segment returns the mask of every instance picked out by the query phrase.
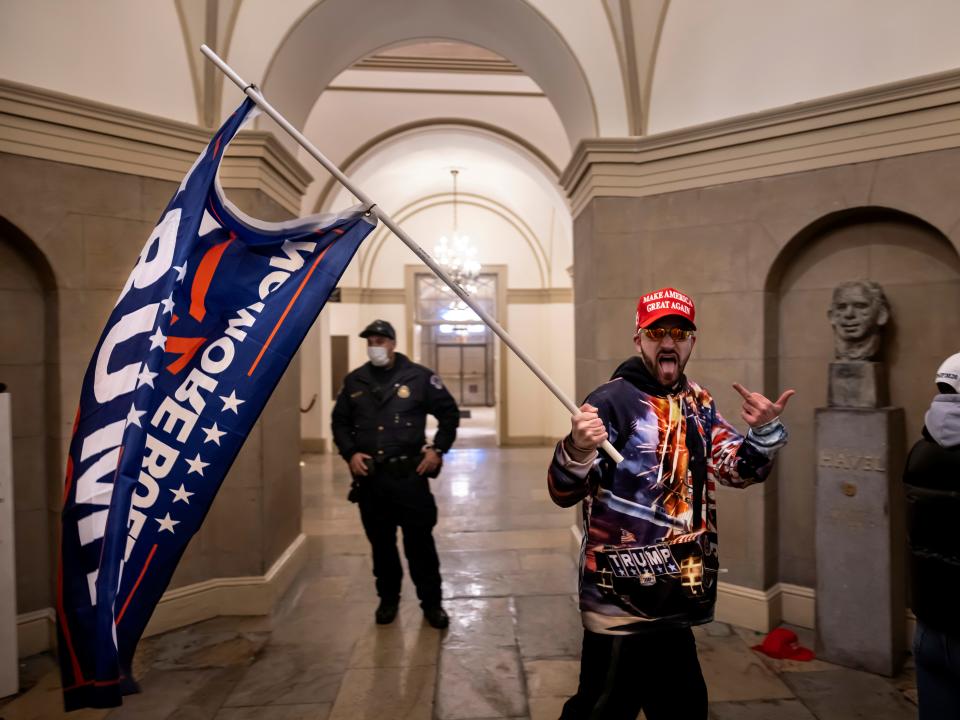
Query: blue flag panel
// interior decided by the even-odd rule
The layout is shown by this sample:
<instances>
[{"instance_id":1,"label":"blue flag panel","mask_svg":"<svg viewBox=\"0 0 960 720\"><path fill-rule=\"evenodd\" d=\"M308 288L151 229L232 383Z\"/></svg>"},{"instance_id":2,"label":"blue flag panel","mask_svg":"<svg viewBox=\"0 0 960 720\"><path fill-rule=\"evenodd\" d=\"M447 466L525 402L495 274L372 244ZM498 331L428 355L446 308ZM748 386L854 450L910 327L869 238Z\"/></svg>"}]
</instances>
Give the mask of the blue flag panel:
<instances>
[{"instance_id":1,"label":"blue flag panel","mask_svg":"<svg viewBox=\"0 0 960 720\"><path fill-rule=\"evenodd\" d=\"M226 122L194 164L149 237L107 323L85 375L70 447L65 481L57 607L61 673L66 710L120 705L123 695L137 690L130 666L138 642L189 541L200 526L230 466L289 362L361 243L375 226L375 219L358 207L335 216L320 216L282 223L262 223L245 216L225 199L216 178L223 151L255 106L249 99Z\"/></svg>"}]
</instances>

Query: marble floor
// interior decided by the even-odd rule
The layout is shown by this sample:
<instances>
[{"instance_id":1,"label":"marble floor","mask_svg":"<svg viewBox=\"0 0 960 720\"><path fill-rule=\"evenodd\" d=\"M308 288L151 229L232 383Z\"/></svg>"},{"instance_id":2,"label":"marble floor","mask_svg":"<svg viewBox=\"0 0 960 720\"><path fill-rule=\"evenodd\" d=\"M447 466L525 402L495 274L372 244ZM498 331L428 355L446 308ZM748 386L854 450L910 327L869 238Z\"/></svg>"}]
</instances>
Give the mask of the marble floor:
<instances>
[{"instance_id":1,"label":"marble floor","mask_svg":"<svg viewBox=\"0 0 960 720\"><path fill-rule=\"evenodd\" d=\"M113 711L85 711L62 715L57 675L51 655L31 657L22 664L23 693L0 703L0 720L97 719L180 720L481 720L499 718L554 720L576 684L581 629L575 602L576 582L571 543L572 512L552 506L544 486L548 448L497 450L480 441L481 447L451 451L441 478L433 483L442 517L436 533L444 578L445 605L451 616L451 627L441 634L424 623L411 585L406 581L400 616L392 626L377 627L372 620L376 605L367 546L354 506L345 501L348 479L343 461L323 454L303 458L303 530L309 536L307 567L271 617L223 617L147 639L140 646L136 664L144 691ZM718 622L695 630L711 701L711 717L720 720L840 720L849 718L894 719L916 717L914 679L909 669L893 681L819 662L772 661L748 649L761 638L753 632ZM813 643L809 631L797 629L805 645Z\"/></svg>"}]
</instances>

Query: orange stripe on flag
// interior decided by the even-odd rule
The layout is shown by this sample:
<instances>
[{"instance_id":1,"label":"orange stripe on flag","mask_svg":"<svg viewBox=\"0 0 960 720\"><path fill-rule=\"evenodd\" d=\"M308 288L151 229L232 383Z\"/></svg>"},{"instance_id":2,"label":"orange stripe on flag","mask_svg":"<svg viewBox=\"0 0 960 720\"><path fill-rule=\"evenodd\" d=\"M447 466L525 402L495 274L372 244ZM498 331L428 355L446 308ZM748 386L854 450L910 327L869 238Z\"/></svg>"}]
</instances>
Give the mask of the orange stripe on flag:
<instances>
[{"instance_id":1,"label":"orange stripe on flag","mask_svg":"<svg viewBox=\"0 0 960 720\"><path fill-rule=\"evenodd\" d=\"M171 336L167 338L165 349L165 353L180 354L179 358L168 365L166 369L173 374L179 373L190 361L199 349L205 342L207 338L201 337L194 337L192 338Z\"/></svg>"},{"instance_id":2,"label":"orange stripe on flag","mask_svg":"<svg viewBox=\"0 0 960 720\"><path fill-rule=\"evenodd\" d=\"M157 549L158 545L154 544L150 551L142 569L121 610L115 620L115 625L119 624L124 614L140 584L152 560Z\"/></svg>"},{"instance_id":3,"label":"orange stripe on flag","mask_svg":"<svg viewBox=\"0 0 960 720\"><path fill-rule=\"evenodd\" d=\"M209 204L209 208L211 212L216 218L219 224L222 226L225 225L217 213L214 207L212 199Z\"/></svg>"},{"instance_id":4,"label":"orange stripe on flag","mask_svg":"<svg viewBox=\"0 0 960 720\"><path fill-rule=\"evenodd\" d=\"M298 298L307 282L310 278L316 267L334 243L333 242L325 248L316 259L303 279L269 336L266 342L255 359L248 372L248 377L251 376L286 318L290 310Z\"/></svg>"},{"instance_id":5,"label":"orange stripe on flag","mask_svg":"<svg viewBox=\"0 0 960 720\"><path fill-rule=\"evenodd\" d=\"M191 290L191 298L190 315L198 321L202 321L206 315L205 298L217 267L226 249L235 237L231 232L231 238L208 249L204 255L195 274Z\"/></svg>"}]
</instances>

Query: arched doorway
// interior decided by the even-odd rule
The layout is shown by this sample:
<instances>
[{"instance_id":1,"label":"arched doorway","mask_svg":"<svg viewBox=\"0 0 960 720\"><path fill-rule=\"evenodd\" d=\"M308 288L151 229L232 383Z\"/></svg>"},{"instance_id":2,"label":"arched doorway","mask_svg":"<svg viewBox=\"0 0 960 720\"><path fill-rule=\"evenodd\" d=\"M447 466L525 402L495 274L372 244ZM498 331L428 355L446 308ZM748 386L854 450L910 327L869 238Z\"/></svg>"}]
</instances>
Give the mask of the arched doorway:
<instances>
[{"instance_id":1,"label":"arched doorway","mask_svg":"<svg viewBox=\"0 0 960 720\"><path fill-rule=\"evenodd\" d=\"M13 519L16 566L16 608L21 618L43 612L52 605L52 596L60 496L58 479L60 471L54 407L60 401L50 381L56 345L53 329L55 302L52 273L45 259L29 239L12 224L0 217L0 330L0 336L8 340L0 344L0 380L10 395L12 410ZM46 634L46 620L39 620L36 630Z\"/></svg>"},{"instance_id":2,"label":"arched doorway","mask_svg":"<svg viewBox=\"0 0 960 720\"><path fill-rule=\"evenodd\" d=\"M892 322L886 329L884 357L888 372L891 405L905 408L907 446L920 435L924 412L935 390L933 380L935 370L944 357L956 351L960 332L960 316L950 310L960 306L960 256L940 231L917 217L886 208L864 207L833 213L809 225L789 242L773 267L766 289L772 294L772 331L767 356L775 359L773 386L798 390L789 412L805 421L791 424L791 439L778 462L778 521L780 581L812 588L816 583L814 536L815 473L813 411L826 405L828 363L833 359L833 333L825 315L835 286L849 280L871 280L882 284L892 309Z\"/></svg>"},{"instance_id":3,"label":"arched doorway","mask_svg":"<svg viewBox=\"0 0 960 720\"><path fill-rule=\"evenodd\" d=\"M372 147L353 161L349 173L431 254L439 238L452 230L451 165L460 169L459 214L461 225L479 251L477 258L486 273L496 275L496 318L558 383L573 388L572 352L566 335L548 329L572 325L571 279L568 270L572 262L572 228L565 200L547 163L522 145L481 128L448 124L409 129ZM416 273L429 272L386 227L379 227L363 245L341 280L342 300L325 309L327 328L318 330L319 371L305 362L303 383L305 418L322 432L331 407L323 367L335 364L329 338L338 337L345 346L344 368L354 368L366 360L363 343L355 338L359 329L377 316L389 320L398 328L400 351L436 370L437 357L423 348L423 335L417 333ZM483 358L490 376L489 411L479 411L502 444L538 444L566 431L567 417L550 393L531 378L529 371L493 339ZM328 211L352 203L350 193L335 185L320 209ZM319 399L309 407L315 393ZM325 390L310 389L311 383Z\"/></svg>"}]
</instances>

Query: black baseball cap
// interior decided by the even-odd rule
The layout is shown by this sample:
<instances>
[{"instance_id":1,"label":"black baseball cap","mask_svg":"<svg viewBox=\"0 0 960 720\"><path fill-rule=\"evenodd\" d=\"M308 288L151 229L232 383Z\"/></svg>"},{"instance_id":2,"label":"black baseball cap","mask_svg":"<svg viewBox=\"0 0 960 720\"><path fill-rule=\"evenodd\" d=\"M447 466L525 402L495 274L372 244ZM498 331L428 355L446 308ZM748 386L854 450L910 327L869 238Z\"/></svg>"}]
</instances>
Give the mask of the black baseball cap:
<instances>
[{"instance_id":1,"label":"black baseball cap","mask_svg":"<svg viewBox=\"0 0 960 720\"><path fill-rule=\"evenodd\" d=\"M370 323L359 335L362 339L372 335L378 335L386 337L392 340L396 340L396 335L394 327L388 322L384 320L378 319Z\"/></svg>"}]
</instances>

